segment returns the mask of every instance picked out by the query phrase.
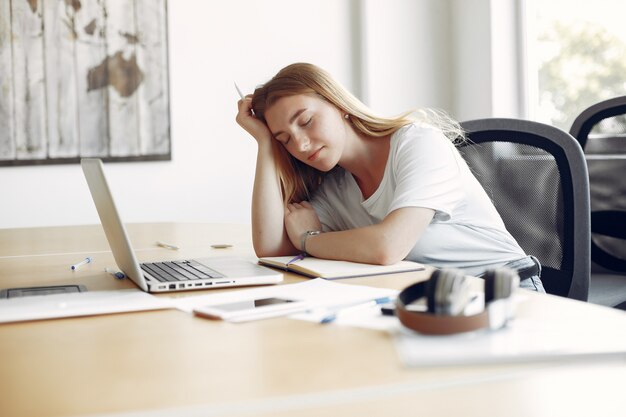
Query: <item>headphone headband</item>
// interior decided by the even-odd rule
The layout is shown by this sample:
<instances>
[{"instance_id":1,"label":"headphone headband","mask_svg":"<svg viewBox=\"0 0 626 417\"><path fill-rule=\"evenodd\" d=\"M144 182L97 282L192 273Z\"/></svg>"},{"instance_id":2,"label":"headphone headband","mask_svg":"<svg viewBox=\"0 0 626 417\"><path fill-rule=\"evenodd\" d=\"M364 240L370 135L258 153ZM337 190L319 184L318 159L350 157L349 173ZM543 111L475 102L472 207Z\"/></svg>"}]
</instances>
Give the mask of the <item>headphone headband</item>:
<instances>
[{"instance_id":1,"label":"headphone headband","mask_svg":"<svg viewBox=\"0 0 626 417\"><path fill-rule=\"evenodd\" d=\"M519 277L516 272L509 269L501 268L494 270L490 270L485 273L485 308L479 313L467 316L461 315L469 299L469 290L464 273L460 270L446 269L434 271L429 280L411 285L400 292L396 300L396 315L402 324L408 328L424 334L441 335L472 331L484 328L498 328L504 326L512 315L509 301L513 290L519 283ZM408 305L424 297L427 297L428 312L418 312L407 309ZM505 302L505 308L500 307Z\"/></svg>"}]
</instances>

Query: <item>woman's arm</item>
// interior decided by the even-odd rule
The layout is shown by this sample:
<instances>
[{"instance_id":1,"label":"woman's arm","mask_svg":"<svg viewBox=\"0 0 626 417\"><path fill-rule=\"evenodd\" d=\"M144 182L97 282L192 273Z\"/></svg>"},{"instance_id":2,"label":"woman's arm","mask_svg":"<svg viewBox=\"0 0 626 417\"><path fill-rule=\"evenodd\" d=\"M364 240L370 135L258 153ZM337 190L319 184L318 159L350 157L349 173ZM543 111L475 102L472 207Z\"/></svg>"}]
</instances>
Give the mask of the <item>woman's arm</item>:
<instances>
[{"instance_id":1,"label":"woman's arm","mask_svg":"<svg viewBox=\"0 0 626 417\"><path fill-rule=\"evenodd\" d=\"M238 102L239 109L236 120L244 129L254 137L258 145L258 151L252 199L252 237L254 250L258 257L291 255L297 253L297 249L293 247L286 232L284 224L284 209L278 176L272 148L272 135L266 125L255 117L251 111L251 96L247 96L244 100Z\"/></svg>"},{"instance_id":2,"label":"woman's arm","mask_svg":"<svg viewBox=\"0 0 626 417\"><path fill-rule=\"evenodd\" d=\"M252 199L252 236L255 253L259 257L291 255L298 252L291 243L287 235L284 225L284 208L276 168L270 143L259 143L255 176Z\"/></svg>"},{"instance_id":3,"label":"woman's arm","mask_svg":"<svg viewBox=\"0 0 626 417\"><path fill-rule=\"evenodd\" d=\"M431 209L416 207L406 207L395 210L386 216L381 223L375 225L337 232L329 232L311 236L306 239L306 252L315 257L384 265L395 263L405 258L413 248L420 237L433 218L435 211ZM290 205L286 214L285 223L292 243L297 249L302 249L301 244L302 235L308 230L320 230L311 228L318 220L312 207L306 202L299 205Z\"/></svg>"}]
</instances>

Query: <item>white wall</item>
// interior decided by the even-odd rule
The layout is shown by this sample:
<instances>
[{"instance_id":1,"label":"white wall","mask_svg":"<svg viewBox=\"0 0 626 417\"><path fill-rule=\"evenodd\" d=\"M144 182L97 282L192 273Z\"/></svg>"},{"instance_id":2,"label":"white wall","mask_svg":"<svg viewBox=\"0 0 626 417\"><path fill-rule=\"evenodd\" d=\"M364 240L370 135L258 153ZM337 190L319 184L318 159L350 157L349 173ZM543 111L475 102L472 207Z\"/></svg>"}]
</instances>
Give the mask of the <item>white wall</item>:
<instances>
[{"instance_id":1,"label":"white wall","mask_svg":"<svg viewBox=\"0 0 626 417\"><path fill-rule=\"evenodd\" d=\"M429 107L443 109L459 121L490 117L520 117L523 113L521 74L519 31L520 0L363 0L364 39L365 45L362 62L364 66L363 94L369 106L385 115L397 114L412 108Z\"/></svg>"},{"instance_id":2,"label":"white wall","mask_svg":"<svg viewBox=\"0 0 626 417\"><path fill-rule=\"evenodd\" d=\"M351 44L349 2L332 0L274 0L266 1L244 0L214 1L169 0L169 42L172 139L172 162L110 163L105 168L123 218L128 222L172 221L227 222L249 222L250 199L256 152L254 142L234 121L238 97L233 85L234 80L247 92L268 79L283 66L296 61L314 62L327 69L350 89L352 79ZM0 228L98 223L98 219L79 165L29 167L0 167Z\"/></svg>"},{"instance_id":3,"label":"white wall","mask_svg":"<svg viewBox=\"0 0 626 417\"><path fill-rule=\"evenodd\" d=\"M522 70L519 33L518 27L519 23L520 0L451 0L450 5L451 21L451 42L453 69L453 102L451 114L460 121L490 117L521 117L524 113L522 99Z\"/></svg>"},{"instance_id":4,"label":"white wall","mask_svg":"<svg viewBox=\"0 0 626 417\"><path fill-rule=\"evenodd\" d=\"M366 67L365 98L371 107L383 115L395 115L412 109L424 107L433 107L451 111L453 102L452 79L453 67L450 43L451 23L449 2L438 0L366 0L365 19L367 31L365 38L366 46L364 63Z\"/></svg>"},{"instance_id":5,"label":"white wall","mask_svg":"<svg viewBox=\"0 0 626 417\"><path fill-rule=\"evenodd\" d=\"M249 223L250 200L256 153L255 143L234 121L237 97L232 81L247 92L268 79L282 67L296 61L313 62L327 69L349 89L361 96L380 114L391 115L416 107L428 106L442 108L460 119L489 116L493 109L490 65L483 61L490 58L490 0L238 0L202 2L189 0L169 0L169 44L173 161L107 164L106 171L123 218L128 222L175 221ZM98 223L97 215L78 164L58 166L0 167L0 228Z\"/></svg>"},{"instance_id":6,"label":"white wall","mask_svg":"<svg viewBox=\"0 0 626 417\"><path fill-rule=\"evenodd\" d=\"M452 13L453 43L452 43L454 66L453 82L455 99L453 113L458 120L468 120L486 117L492 112L492 92L491 79L492 75L491 60L490 27L490 15L489 0L453 0L452 7Z\"/></svg>"}]
</instances>

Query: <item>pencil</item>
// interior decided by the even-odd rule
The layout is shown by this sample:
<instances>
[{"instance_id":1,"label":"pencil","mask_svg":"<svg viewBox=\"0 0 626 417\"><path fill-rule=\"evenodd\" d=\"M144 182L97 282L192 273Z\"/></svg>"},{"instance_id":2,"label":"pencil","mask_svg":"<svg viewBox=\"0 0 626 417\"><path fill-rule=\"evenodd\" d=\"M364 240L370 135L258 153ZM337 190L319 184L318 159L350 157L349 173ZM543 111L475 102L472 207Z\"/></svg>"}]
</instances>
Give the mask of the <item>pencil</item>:
<instances>
[{"instance_id":1,"label":"pencil","mask_svg":"<svg viewBox=\"0 0 626 417\"><path fill-rule=\"evenodd\" d=\"M246 99L245 98L242 92L236 83L235 81L234 84L234 85L242 101ZM254 116L255 114L254 110L250 109L251 114Z\"/></svg>"},{"instance_id":2,"label":"pencil","mask_svg":"<svg viewBox=\"0 0 626 417\"><path fill-rule=\"evenodd\" d=\"M234 84L234 85L241 99L244 100L245 98L243 94L240 89L236 83L235 81Z\"/></svg>"}]
</instances>

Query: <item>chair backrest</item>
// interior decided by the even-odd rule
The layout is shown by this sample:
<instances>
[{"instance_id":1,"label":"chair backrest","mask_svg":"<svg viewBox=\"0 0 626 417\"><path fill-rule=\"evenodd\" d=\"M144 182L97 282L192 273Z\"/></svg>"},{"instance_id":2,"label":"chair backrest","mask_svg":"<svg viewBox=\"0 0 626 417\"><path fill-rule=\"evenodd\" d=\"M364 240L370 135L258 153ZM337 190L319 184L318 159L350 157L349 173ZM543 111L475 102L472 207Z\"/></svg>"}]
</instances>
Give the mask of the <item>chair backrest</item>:
<instances>
[{"instance_id":1,"label":"chair backrest","mask_svg":"<svg viewBox=\"0 0 626 417\"><path fill-rule=\"evenodd\" d=\"M615 117L626 115L626 96L621 96L597 103L584 110L574 121L570 130L570 134L578 141L583 149L586 150L588 140L593 131L594 127L599 127L601 132L599 134L606 137L617 137L626 135L626 118ZM613 145L619 147L619 143ZM624 143L620 144L624 147ZM623 140L618 142L625 142Z\"/></svg>"},{"instance_id":2,"label":"chair backrest","mask_svg":"<svg viewBox=\"0 0 626 417\"><path fill-rule=\"evenodd\" d=\"M576 138L583 148L587 159L590 183L591 225L592 236L591 245L592 272L606 272L602 268L622 274L626 274L626 183L623 179L626 171L626 95L597 103L584 110L575 120L569 133Z\"/></svg>"},{"instance_id":3,"label":"chair backrest","mask_svg":"<svg viewBox=\"0 0 626 417\"><path fill-rule=\"evenodd\" d=\"M586 301L588 296L590 269L590 219L588 174L583 152L577 141L564 131L541 123L514 119L491 118L460 123L469 138L459 149L477 178L491 198L507 228L527 254L536 256L542 264L542 280L548 293Z\"/></svg>"}]
</instances>

